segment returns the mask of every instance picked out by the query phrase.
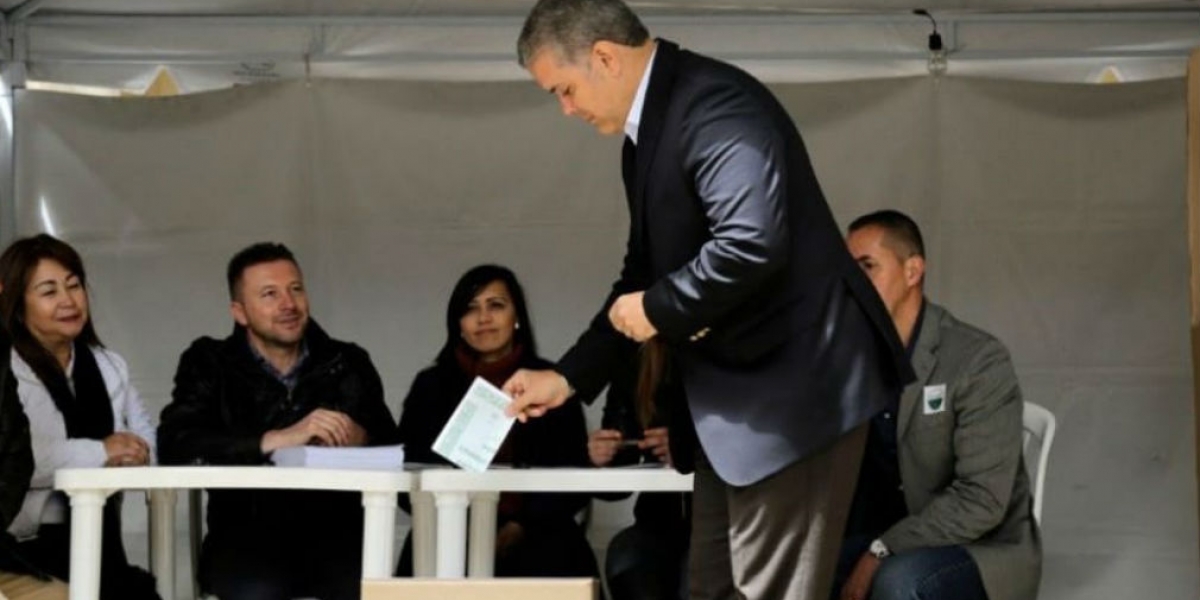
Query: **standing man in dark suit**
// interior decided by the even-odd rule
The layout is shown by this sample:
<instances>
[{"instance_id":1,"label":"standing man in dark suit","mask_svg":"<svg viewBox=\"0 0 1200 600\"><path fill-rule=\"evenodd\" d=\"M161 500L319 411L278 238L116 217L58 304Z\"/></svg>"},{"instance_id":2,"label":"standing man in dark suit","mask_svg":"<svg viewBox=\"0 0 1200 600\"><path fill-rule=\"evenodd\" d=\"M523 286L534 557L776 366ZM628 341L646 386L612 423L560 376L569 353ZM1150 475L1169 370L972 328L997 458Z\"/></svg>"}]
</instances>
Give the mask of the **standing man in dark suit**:
<instances>
[{"instance_id":1,"label":"standing man in dark suit","mask_svg":"<svg viewBox=\"0 0 1200 600\"><path fill-rule=\"evenodd\" d=\"M865 438L865 425L913 376L882 302L848 253L820 189L799 134L782 106L762 84L734 67L688 52L665 40L655 40L621 0L539 0L528 17L518 43L519 59L540 87L557 97L565 114L580 117L605 134L626 133L623 172L632 222L622 273L595 319L554 371L518 371L504 387L516 400L510 410L521 418L537 416L565 401L573 393L593 398L607 380L613 364L634 342L667 348L687 400L671 414L671 456L679 469L696 472L689 587L691 598L824 599L829 593L839 543Z\"/></svg>"}]
</instances>

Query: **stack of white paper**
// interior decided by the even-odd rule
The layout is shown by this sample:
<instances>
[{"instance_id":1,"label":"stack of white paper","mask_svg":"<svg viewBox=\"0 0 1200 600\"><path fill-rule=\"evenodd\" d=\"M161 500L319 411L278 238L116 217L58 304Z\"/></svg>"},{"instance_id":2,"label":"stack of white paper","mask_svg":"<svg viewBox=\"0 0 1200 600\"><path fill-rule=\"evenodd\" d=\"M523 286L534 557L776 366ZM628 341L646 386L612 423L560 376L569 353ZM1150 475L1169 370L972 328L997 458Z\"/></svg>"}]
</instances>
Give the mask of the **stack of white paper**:
<instances>
[{"instance_id":1,"label":"stack of white paper","mask_svg":"<svg viewBox=\"0 0 1200 600\"><path fill-rule=\"evenodd\" d=\"M336 447L304 446L279 449L272 454L272 461L278 466L341 469L396 470L403 469L404 459L403 445L360 447Z\"/></svg>"},{"instance_id":2,"label":"stack of white paper","mask_svg":"<svg viewBox=\"0 0 1200 600\"><path fill-rule=\"evenodd\" d=\"M469 389L434 443L433 450L454 464L466 470L480 472L487 469L516 419L505 415L505 410L512 400L499 389L478 376Z\"/></svg>"}]
</instances>

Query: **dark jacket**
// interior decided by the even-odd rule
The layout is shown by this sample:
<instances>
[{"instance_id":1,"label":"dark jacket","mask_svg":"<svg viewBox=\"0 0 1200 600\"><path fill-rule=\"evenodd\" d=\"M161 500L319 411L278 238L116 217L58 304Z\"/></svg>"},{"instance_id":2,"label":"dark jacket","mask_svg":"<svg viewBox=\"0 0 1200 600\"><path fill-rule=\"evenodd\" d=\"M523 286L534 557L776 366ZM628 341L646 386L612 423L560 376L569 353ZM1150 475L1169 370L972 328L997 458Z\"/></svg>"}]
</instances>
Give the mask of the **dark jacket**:
<instances>
[{"instance_id":1,"label":"dark jacket","mask_svg":"<svg viewBox=\"0 0 1200 600\"><path fill-rule=\"evenodd\" d=\"M12 375L10 367L10 347L6 340L0 340L0 571L41 573L21 557L12 536L7 533L7 528L20 510L31 479L34 467L29 424L18 397L16 380Z\"/></svg>"},{"instance_id":2,"label":"dark jacket","mask_svg":"<svg viewBox=\"0 0 1200 600\"><path fill-rule=\"evenodd\" d=\"M5 531L20 510L31 478L34 467L29 424L18 397L16 380L12 375L10 367L10 350L7 343L0 342L0 525Z\"/></svg>"},{"instance_id":3,"label":"dark jacket","mask_svg":"<svg viewBox=\"0 0 1200 600\"><path fill-rule=\"evenodd\" d=\"M417 375L405 400L399 424L399 437L405 448L406 462L450 464L432 450L432 445L474 379L455 364L437 364L422 371ZM513 464L518 467L585 467L590 465L587 453L587 433L582 407L577 401L569 400L566 404L538 419L531 419L525 423L515 422L507 443L513 444ZM570 520L589 502L589 495L558 493L522 493L517 513L509 518L525 526L549 525ZM519 368L546 369L554 367L549 362L537 357L526 357L519 362Z\"/></svg>"},{"instance_id":4,"label":"dark jacket","mask_svg":"<svg viewBox=\"0 0 1200 600\"><path fill-rule=\"evenodd\" d=\"M608 299L574 347L558 362L559 370L583 397L593 396L604 386L623 339L608 322L609 305L621 294L644 290L645 315L672 349L680 366L690 419L715 473L732 486L750 485L826 447L882 409L914 377L892 323L874 288L850 255L818 183L801 137L788 114L765 86L737 68L678 48L660 39L651 69L635 150L623 164L630 215L630 231L622 271ZM672 449L678 468L690 469L688 439L673 434Z\"/></svg>"},{"instance_id":5,"label":"dark jacket","mask_svg":"<svg viewBox=\"0 0 1200 600\"><path fill-rule=\"evenodd\" d=\"M316 323L310 320L304 339L309 355L302 365L295 388L291 391L263 368L251 351L245 329L239 326L224 340L202 337L180 356L171 403L163 409L157 438L160 464L251 465L267 464L269 458L260 451L261 438L267 431L286 428L318 408L342 411L367 431L371 446L396 442L392 417L384 401L382 383L366 351L356 345L331 339ZM350 493L249 490L213 490L209 492L208 522L210 532L240 532L248 529L280 527L290 529L302 523L329 524L329 528L346 527L347 520L361 519L361 499Z\"/></svg>"}]
</instances>

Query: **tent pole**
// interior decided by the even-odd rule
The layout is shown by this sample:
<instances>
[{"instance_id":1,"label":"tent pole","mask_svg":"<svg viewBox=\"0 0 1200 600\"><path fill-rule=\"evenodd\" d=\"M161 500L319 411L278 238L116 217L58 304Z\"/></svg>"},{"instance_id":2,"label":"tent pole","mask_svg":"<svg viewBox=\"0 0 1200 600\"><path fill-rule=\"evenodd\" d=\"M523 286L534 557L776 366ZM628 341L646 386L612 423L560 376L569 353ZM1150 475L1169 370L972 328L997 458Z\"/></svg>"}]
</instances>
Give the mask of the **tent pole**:
<instances>
[{"instance_id":1,"label":"tent pole","mask_svg":"<svg viewBox=\"0 0 1200 600\"><path fill-rule=\"evenodd\" d=\"M1196 459L1198 494L1200 494L1200 48L1196 48L1190 55L1187 74L1187 189L1189 250L1191 262L1190 279L1190 323L1192 346L1194 419L1195 423L1194 442Z\"/></svg>"},{"instance_id":2,"label":"tent pole","mask_svg":"<svg viewBox=\"0 0 1200 600\"><path fill-rule=\"evenodd\" d=\"M15 90L24 87L26 73L24 35L24 25L5 18L0 20L0 41L2 45L2 61L0 67L0 128L0 176L0 245L5 246L16 237L15 120Z\"/></svg>"},{"instance_id":3,"label":"tent pole","mask_svg":"<svg viewBox=\"0 0 1200 600\"><path fill-rule=\"evenodd\" d=\"M9 20L14 23L18 23L25 20L32 15L46 3L46 0L26 0L9 12Z\"/></svg>"}]
</instances>

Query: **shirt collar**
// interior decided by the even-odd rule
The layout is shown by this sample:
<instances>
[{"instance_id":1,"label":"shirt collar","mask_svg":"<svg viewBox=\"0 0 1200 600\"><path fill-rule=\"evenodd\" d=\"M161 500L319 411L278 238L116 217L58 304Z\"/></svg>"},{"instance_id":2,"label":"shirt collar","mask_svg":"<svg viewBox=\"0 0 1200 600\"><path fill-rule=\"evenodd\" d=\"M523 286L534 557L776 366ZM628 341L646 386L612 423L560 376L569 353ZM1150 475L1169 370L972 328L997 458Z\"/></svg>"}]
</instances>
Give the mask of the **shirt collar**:
<instances>
[{"instance_id":1,"label":"shirt collar","mask_svg":"<svg viewBox=\"0 0 1200 600\"><path fill-rule=\"evenodd\" d=\"M247 344L252 354L258 363L260 367L275 379L286 386L289 390L293 388L299 377L301 367L309 356L309 352L306 341L301 342L299 355L291 370L287 373L282 373L274 367L266 357L259 353L252 343L247 338Z\"/></svg>"},{"instance_id":2,"label":"shirt collar","mask_svg":"<svg viewBox=\"0 0 1200 600\"><path fill-rule=\"evenodd\" d=\"M638 129L639 129L647 90L657 50L657 44L655 44L636 93L628 116L624 128L625 133L635 145L638 143Z\"/></svg>"}]
</instances>

